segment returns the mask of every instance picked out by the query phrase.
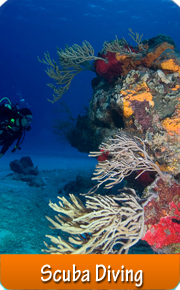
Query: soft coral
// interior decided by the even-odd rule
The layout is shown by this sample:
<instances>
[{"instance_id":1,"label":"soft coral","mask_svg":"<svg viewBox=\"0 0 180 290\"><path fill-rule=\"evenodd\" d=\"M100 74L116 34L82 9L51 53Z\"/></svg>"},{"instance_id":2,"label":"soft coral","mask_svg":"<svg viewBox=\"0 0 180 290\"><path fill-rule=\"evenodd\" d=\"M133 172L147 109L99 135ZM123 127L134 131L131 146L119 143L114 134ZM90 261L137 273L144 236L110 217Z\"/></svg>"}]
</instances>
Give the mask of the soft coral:
<instances>
[{"instance_id":1,"label":"soft coral","mask_svg":"<svg viewBox=\"0 0 180 290\"><path fill-rule=\"evenodd\" d=\"M105 78L108 82L108 83L112 83L117 77L121 75L122 69L120 62L116 59L116 54L111 52L107 52L106 54L99 54L98 56L102 57L103 58L107 60L105 61L99 59L95 61L94 66L94 67L96 71L101 77Z\"/></svg>"}]
</instances>

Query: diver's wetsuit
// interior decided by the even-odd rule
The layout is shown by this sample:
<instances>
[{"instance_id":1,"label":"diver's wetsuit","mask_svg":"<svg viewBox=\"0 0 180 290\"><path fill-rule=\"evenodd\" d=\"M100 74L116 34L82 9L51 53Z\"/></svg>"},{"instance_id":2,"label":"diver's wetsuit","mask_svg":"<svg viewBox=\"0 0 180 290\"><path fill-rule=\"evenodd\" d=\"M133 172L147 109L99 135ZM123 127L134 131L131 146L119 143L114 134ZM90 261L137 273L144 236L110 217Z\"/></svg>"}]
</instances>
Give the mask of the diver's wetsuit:
<instances>
[{"instance_id":1,"label":"diver's wetsuit","mask_svg":"<svg viewBox=\"0 0 180 290\"><path fill-rule=\"evenodd\" d=\"M16 110L10 109L3 104L3 105L0 106L0 146L3 145L2 150L1 148L0 154L4 154L12 144L15 140L21 141L19 140L21 140L24 129L21 125L21 123L18 127L16 124L16 120L20 117L19 114L18 110Z\"/></svg>"}]
</instances>

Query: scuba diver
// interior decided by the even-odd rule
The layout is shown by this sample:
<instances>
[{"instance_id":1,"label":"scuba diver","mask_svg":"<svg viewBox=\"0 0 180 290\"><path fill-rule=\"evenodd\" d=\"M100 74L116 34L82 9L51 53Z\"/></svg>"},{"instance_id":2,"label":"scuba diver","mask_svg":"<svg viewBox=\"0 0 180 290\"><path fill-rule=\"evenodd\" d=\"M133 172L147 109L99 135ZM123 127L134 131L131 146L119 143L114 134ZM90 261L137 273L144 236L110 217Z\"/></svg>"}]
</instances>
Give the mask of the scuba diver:
<instances>
[{"instance_id":1,"label":"scuba diver","mask_svg":"<svg viewBox=\"0 0 180 290\"><path fill-rule=\"evenodd\" d=\"M28 109L30 108L25 108L19 109L18 104L14 105L13 106L8 98L3 98L0 102L1 103L4 99L8 99L9 104L4 103L0 105L0 146L2 145L3 146L0 152L0 158L2 157L13 143L16 139L18 141L17 142L15 146L11 152L14 153L17 149L21 149L22 148L18 146L23 142L25 135L25 131L29 131L31 128L29 124L33 121L32 112Z\"/></svg>"}]
</instances>

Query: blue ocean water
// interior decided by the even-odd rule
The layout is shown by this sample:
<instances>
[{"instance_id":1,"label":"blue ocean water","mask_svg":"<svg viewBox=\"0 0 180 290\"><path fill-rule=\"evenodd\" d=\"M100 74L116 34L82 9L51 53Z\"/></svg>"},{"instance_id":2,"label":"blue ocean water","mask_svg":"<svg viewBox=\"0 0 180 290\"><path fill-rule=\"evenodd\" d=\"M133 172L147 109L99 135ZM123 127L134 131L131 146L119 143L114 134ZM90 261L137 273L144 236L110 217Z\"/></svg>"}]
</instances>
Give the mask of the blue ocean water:
<instances>
[{"instance_id":1,"label":"blue ocean water","mask_svg":"<svg viewBox=\"0 0 180 290\"><path fill-rule=\"evenodd\" d=\"M56 46L64 49L66 44L71 45L75 43L81 45L85 39L94 47L95 55L101 50L104 42L115 39L116 34L118 38L124 37L130 44L134 45L132 38L128 35L130 27L135 32L143 35L143 39L148 39L162 33L168 35L174 40L178 49L180 49L180 40L179 36L180 24L180 8L173 2L169 0L92 0L9 0L0 7L0 98L7 97L14 103L19 103L20 107L27 106L32 110L34 118L31 131L27 132L21 151L14 154L8 153L8 159L0 159L1 166L8 167L8 162L28 152L30 157L41 153L47 166L41 166L42 170L48 170L47 156L64 156L75 158L85 158L84 164L77 170L85 171L87 154L82 154L67 144L63 144L53 132L52 121L58 117L53 111L58 107L58 103L52 104L46 100L52 98L52 89L45 85L50 81L45 71L46 67L38 61L38 55L41 60L44 56L44 52L48 51L53 59L57 60ZM18 223L14 234L13 229L14 225L9 222L8 230L12 232L14 236L4 230L8 225L4 219L4 224L0 226L3 230L4 237L8 237L12 246L12 241L16 241L15 245L2 251L8 253L40 253L43 244L38 244L48 232L48 223L44 217L48 209L48 198L54 198L58 194L54 191L48 194L42 191L29 192L25 185L23 195L13 181L7 195L3 191L3 202L2 207L10 210L3 215L7 218L10 213L12 219L25 216L24 222L27 222L29 213L36 212L30 218L34 219L33 226L27 227L27 236L24 232L24 242L16 237L18 233ZM68 105L74 118L84 112L83 106L87 106L92 96L91 80L96 75L92 72L87 71L78 75L73 79L70 89L62 98ZM62 157L59 170L66 170L68 175L58 171L55 175L62 176L61 185L69 180L69 168L71 161L67 165ZM42 229L41 234L39 225L33 233L30 240L30 229L35 228L41 211L41 222L47 230ZM79 163L78 159L73 159L73 170L76 166L76 162ZM22 235L23 229L23 223L19 227ZM39 158L34 164L39 166ZM15 207L11 205L14 198ZM29 207L25 213L27 203ZM90 163L90 169L94 166ZM72 170L70 174L73 179ZM54 169L58 168L54 164ZM36 237L37 233L41 236Z\"/></svg>"}]
</instances>

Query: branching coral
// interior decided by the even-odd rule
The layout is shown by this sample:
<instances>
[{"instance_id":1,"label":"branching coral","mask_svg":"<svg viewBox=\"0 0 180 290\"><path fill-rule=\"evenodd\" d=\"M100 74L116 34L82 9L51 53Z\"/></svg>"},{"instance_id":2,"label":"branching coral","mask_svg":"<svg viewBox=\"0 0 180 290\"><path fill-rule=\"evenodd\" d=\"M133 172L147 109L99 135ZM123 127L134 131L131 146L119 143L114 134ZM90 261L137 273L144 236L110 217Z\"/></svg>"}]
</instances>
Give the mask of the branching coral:
<instances>
[{"instance_id":1,"label":"branching coral","mask_svg":"<svg viewBox=\"0 0 180 290\"><path fill-rule=\"evenodd\" d=\"M142 40L143 34L140 35L140 34L136 32L135 33L131 30L133 29L129 29L130 33L129 34L131 37L138 45L142 50L145 50L144 45L143 47Z\"/></svg>"},{"instance_id":2,"label":"branching coral","mask_svg":"<svg viewBox=\"0 0 180 290\"><path fill-rule=\"evenodd\" d=\"M104 50L105 54L106 52L119 53L123 51L124 51L124 46L126 43L125 39L118 40L117 35L116 38L114 41L110 41L110 42L105 41L103 45Z\"/></svg>"},{"instance_id":3,"label":"branching coral","mask_svg":"<svg viewBox=\"0 0 180 290\"><path fill-rule=\"evenodd\" d=\"M162 65L164 62L164 53L168 59L170 57L169 52L173 53L175 47L166 41L159 43L154 47L149 46L146 41L141 43L142 34L141 37L138 33L134 33L130 30L131 34L130 35L133 39L138 45L138 46L134 48L127 43L124 39L116 40L104 43L104 48L99 54L102 58L106 58L109 62L104 62L101 60L96 60L94 66L96 71L100 76L104 78L110 83L114 82L118 77L122 76L126 76L129 71L133 70L137 70L141 66L151 68L156 70L161 68L164 72L166 67L173 67L173 71L172 69L171 72L178 72L179 64L174 63L174 66L168 62L168 65Z\"/></svg>"},{"instance_id":4,"label":"branching coral","mask_svg":"<svg viewBox=\"0 0 180 290\"><path fill-rule=\"evenodd\" d=\"M55 245L44 244L48 247L48 250L44 250L44 252L55 254L92 254L90 253L104 254L127 253L129 248L136 243L143 236L144 226L144 213L143 206L133 189L124 189L124 192L115 196L104 196L98 195L90 196L86 196L86 207L74 195L70 195L70 202L65 198L58 197L60 200L59 205L51 203L49 204L52 209L60 213L55 217L57 221L55 221L48 217L48 219L56 229L62 230L64 232L70 234L70 236L67 241L62 239L59 237L48 236Z\"/></svg>"},{"instance_id":5,"label":"branching coral","mask_svg":"<svg viewBox=\"0 0 180 290\"><path fill-rule=\"evenodd\" d=\"M124 38L119 40L116 35L116 39L113 41L109 42L105 41L103 45L105 52L110 51L108 52L117 53L122 53L129 56L142 56L142 54L140 53L131 46L128 43ZM137 43L139 48L141 48L141 50L145 50L145 49L142 44L142 39L143 33L142 35L138 35L140 34L136 32L137 33L132 32L132 29L129 29L130 33L129 34L133 40Z\"/></svg>"},{"instance_id":6,"label":"branching coral","mask_svg":"<svg viewBox=\"0 0 180 290\"><path fill-rule=\"evenodd\" d=\"M50 202L50 207L59 214L55 217L56 221L48 217L47 218L54 227L53 228L63 232L63 238L46 235L51 239L52 245L45 244L48 249L43 252L58 254L89 254L93 253L100 254L126 254L129 248L145 235L144 226L147 222L144 218L146 208L151 204L150 199L153 203L153 197L158 197L152 192L141 200L136 194L135 189L124 188L120 194L116 195L103 196L95 194L95 187L88 193L94 195L85 195L86 203L85 205L71 193L69 200L64 197L59 197L60 200L59 205ZM144 141L138 138L133 138L122 132L101 145L100 152L91 153L91 156L100 156L106 153L99 161L97 168L97 175L96 179L100 182L98 186L107 181L106 187L109 188L122 181L123 178L129 175L135 170L139 170L137 177L146 171L156 171L160 176L158 180L169 183L169 175L162 173L157 165L151 159L147 153ZM173 223L177 227L173 228L174 237L172 243L179 243L179 237L175 240L176 233L179 228L179 213L177 209L177 204L171 203L170 209L173 213L169 226ZM171 240L167 242L171 244ZM153 225L154 229L157 226Z\"/></svg>"},{"instance_id":7,"label":"branching coral","mask_svg":"<svg viewBox=\"0 0 180 290\"><path fill-rule=\"evenodd\" d=\"M131 70L137 66L135 65L134 64L134 58L137 57L142 57L142 53L140 52L139 54L139 50L135 49L130 45L127 42L124 38L122 39L117 39L117 35L115 41L104 42L102 51L99 54L102 58L107 60L106 62L101 60L101 59L95 61L94 66L95 69L97 73L108 81L108 83L112 83L119 77L126 74ZM137 41L135 39L133 35L133 39L140 44L140 42L139 35L135 34L134 34L137 39Z\"/></svg>"},{"instance_id":8,"label":"branching coral","mask_svg":"<svg viewBox=\"0 0 180 290\"><path fill-rule=\"evenodd\" d=\"M94 50L90 43L87 41L83 41L82 46L80 46L76 44L74 44L71 46L66 45L66 47L64 50L60 48L60 50L58 47L57 51L59 59L60 64L65 68L67 68L67 69L75 64L78 65L82 65L86 67L90 67L91 69L91 64L88 62L98 58L100 57L95 57L94 54Z\"/></svg>"},{"instance_id":9,"label":"branching coral","mask_svg":"<svg viewBox=\"0 0 180 290\"><path fill-rule=\"evenodd\" d=\"M137 50L136 50L131 46L130 46L124 38L119 40L116 35L116 39L113 41L109 42L105 41L103 45L103 52L105 53L109 52L114 53L123 54L127 56L137 56L142 54L137 54Z\"/></svg>"},{"instance_id":10,"label":"branching coral","mask_svg":"<svg viewBox=\"0 0 180 290\"><path fill-rule=\"evenodd\" d=\"M75 75L79 73L84 70L93 70L92 66L90 61L98 59L106 60L99 57L94 56L94 50L90 43L85 40L81 46L75 44L71 46L66 46L65 50L57 48L58 59L60 66L52 59L50 57L49 53L44 53L45 59L40 60L38 57L39 61L49 66L46 71L46 72L50 78L56 81L57 86L51 83L48 84L54 91L55 94L53 95L54 99L49 101L53 103L60 99L65 92L69 89L71 82Z\"/></svg>"},{"instance_id":11,"label":"branching coral","mask_svg":"<svg viewBox=\"0 0 180 290\"><path fill-rule=\"evenodd\" d=\"M90 152L90 156L96 157L102 155L102 148L104 153L108 151L109 158L103 161L99 161L96 167L96 171L93 175L97 175L91 179L97 179L100 185L107 181L106 188L112 188L116 184L120 183L124 178L128 176L134 171L140 171L136 178L137 178L146 171L156 171L160 176L163 180L165 178L165 174L162 173L158 165L153 162L150 157L146 151L146 147L144 142L139 138L133 138L121 132L120 134L115 136L114 138L110 138L106 143L103 142L100 146L100 152Z\"/></svg>"}]
</instances>

